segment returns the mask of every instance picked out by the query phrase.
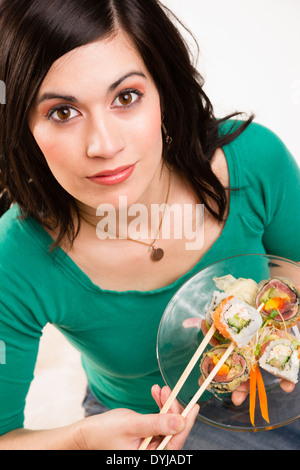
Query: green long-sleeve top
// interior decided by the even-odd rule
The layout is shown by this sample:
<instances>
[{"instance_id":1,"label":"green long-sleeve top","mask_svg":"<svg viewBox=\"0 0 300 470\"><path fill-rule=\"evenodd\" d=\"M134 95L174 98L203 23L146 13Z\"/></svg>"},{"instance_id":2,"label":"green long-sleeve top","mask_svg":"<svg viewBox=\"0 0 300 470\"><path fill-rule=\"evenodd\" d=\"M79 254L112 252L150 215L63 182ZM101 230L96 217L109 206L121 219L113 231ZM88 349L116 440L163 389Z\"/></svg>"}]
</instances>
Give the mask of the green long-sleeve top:
<instances>
[{"instance_id":1,"label":"green long-sleeve top","mask_svg":"<svg viewBox=\"0 0 300 470\"><path fill-rule=\"evenodd\" d=\"M102 289L93 283L62 249L49 253L49 247L53 241L47 232L31 217L21 222L18 218L19 210L16 204L3 215L0 221L0 262L1 284L0 307L0 344L5 346L5 358L0 365L0 434L23 426L25 401L33 375L42 329L48 323L55 325L82 354L82 363L87 375L88 382L95 396L108 407L126 407L142 412L152 412L158 410L150 394L151 386L156 383L163 384L156 355L156 339L160 320L169 301L182 284L204 267L215 261L234 255L250 253L268 253L300 261L300 176L299 167L281 140L269 130L259 124L251 124L244 133L223 149L228 163L231 188L240 188L230 194L230 211L222 234L193 269L169 285L155 290L143 292L135 291L118 292Z\"/></svg>"}]
</instances>

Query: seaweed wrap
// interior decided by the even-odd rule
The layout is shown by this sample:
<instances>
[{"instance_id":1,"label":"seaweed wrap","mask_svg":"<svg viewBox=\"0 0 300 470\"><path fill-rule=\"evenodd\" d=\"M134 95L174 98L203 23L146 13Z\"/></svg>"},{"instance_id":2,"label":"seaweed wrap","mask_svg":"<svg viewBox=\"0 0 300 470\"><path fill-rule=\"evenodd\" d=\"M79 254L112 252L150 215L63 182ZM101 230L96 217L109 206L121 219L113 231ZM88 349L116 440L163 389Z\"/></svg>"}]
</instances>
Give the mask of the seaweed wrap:
<instances>
[{"instance_id":1,"label":"seaweed wrap","mask_svg":"<svg viewBox=\"0 0 300 470\"><path fill-rule=\"evenodd\" d=\"M231 296L221 302L212 314L212 318L215 326L221 335L235 343L239 347L245 346L252 338L257 331L262 325L262 318L260 314L256 309L245 302L232 296Z\"/></svg>"},{"instance_id":2,"label":"seaweed wrap","mask_svg":"<svg viewBox=\"0 0 300 470\"><path fill-rule=\"evenodd\" d=\"M280 378L287 380L294 383L298 383L299 361L297 350L294 346L291 340L284 338L277 338L279 339L274 339L267 342L262 350L262 354L259 360L259 364L261 368Z\"/></svg>"},{"instance_id":3,"label":"seaweed wrap","mask_svg":"<svg viewBox=\"0 0 300 470\"><path fill-rule=\"evenodd\" d=\"M210 383L209 388L220 393L226 393L234 391L238 386L249 378L250 370L250 364L244 356L242 351L238 349L235 349L223 365ZM208 376L226 351L228 347L227 345L221 345L211 349L210 351L204 354L200 364L200 370L205 379Z\"/></svg>"},{"instance_id":4,"label":"seaweed wrap","mask_svg":"<svg viewBox=\"0 0 300 470\"><path fill-rule=\"evenodd\" d=\"M264 306L261 310L261 314L264 320L271 319L273 325L280 329L294 326L300 318L300 292L294 284L287 280L279 278L273 278L261 282L258 287L258 292L256 298L256 304L257 308L262 302Z\"/></svg>"}]
</instances>

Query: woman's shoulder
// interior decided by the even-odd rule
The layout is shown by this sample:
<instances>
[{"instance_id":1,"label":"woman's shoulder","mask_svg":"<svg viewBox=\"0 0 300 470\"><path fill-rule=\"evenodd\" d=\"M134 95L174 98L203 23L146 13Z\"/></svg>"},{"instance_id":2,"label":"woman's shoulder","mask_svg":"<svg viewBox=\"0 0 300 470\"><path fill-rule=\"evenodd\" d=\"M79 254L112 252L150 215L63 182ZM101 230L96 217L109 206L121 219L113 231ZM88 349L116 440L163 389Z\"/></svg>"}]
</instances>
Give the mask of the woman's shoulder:
<instances>
[{"instance_id":1,"label":"woman's shoulder","mask_svg":"<svg viewBox=\"0 0 300 470\"><path fill-rule=\"evenodd\" d=\"M13 244L15 239L20 237L22 230L22 222L20 218L20 213L17 204L15 204L1 216L0 221L0 249L2 252L7 249L10 244Z\"/></svg>"},{"instance_id":2,"label":"woman's shoulder","mask_svg":"<svg viewBox=\"0 0 300 470\"><path fill-rule=\"evenodd\" d=\"M286 145L278 134L266 126L256 122L252 122L248 126L238 137L231 142L228 146L232 148L235 154L239 164L244 170L248 169L253 174L264 176L268 175L272 178L280 173L299 172L299 167ZM230 133L241 125L242 121L230 121L226 122L224 130Z\"/></svg>"},{"instance_id":3,"label":"woman's shoulder","mask_svg":"<svg viewBox=\"0 0 300 470\"><path fill-rule=\"evenodd\" d=\"M21 213L17 204L14 204L11 208L2 215L0 219L0 267L5 269L6 267L15 265L19 266L26 261L27 258L38 258L38 242L28 229L28 220L21 217Z\"/></svg>"},{"instance_id":4,"label":"woman's shoulder","mask_svg":"<svg viewBox=\"0 0 300 470\"><path fill-rule=\"evenodd\" d=\"M274 131L265 125L257 122L251 122L241 134L230 143L236 146L239 146L253 155L254 151L256 156L260 154L269 155L279 154L283 152L287 153L287 146L275 131ZM238 120L227 120L221 127L222 132L231 133L239 128L245 122Z\"/></svg>"}]
</instances>

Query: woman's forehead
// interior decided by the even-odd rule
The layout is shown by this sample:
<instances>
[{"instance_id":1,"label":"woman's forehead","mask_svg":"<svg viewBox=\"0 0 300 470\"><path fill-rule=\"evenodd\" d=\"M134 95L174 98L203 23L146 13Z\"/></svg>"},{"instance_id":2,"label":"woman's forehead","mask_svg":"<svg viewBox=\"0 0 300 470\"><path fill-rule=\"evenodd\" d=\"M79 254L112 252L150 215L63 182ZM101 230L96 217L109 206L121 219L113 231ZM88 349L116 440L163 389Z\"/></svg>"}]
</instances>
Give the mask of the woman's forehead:
<instances>
[{"instance_id":1,"label":"woman's forehead","mask_svg":"<svg viewBox=\"0 0 300 470\"><path fill-rule=\"evenodd\" d=\"M52 65L43 82L41 90L50 85L53 86L61 85L63 81L67 81L76 85L76 82L83 84L92 79L103 83L103 85L109 87L126 74L136 72L146 77L148 73L144 63L140 55L132 43L127 35L122 32L107 38L101 39L75 49L69 52L55 61Z\"/></svg>"}]
</instances>

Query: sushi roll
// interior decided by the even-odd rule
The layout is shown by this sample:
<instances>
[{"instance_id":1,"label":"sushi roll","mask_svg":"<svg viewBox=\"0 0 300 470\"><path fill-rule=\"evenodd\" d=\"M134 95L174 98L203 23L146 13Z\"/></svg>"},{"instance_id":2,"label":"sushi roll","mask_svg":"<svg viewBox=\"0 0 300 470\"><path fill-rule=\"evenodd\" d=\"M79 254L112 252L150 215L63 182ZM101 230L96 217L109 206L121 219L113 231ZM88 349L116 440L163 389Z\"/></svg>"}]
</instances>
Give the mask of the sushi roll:
<instances>
[{"instance_id":1,"label":"sushi roll","mask_svg":"<svg viewBox=\"0 0 300 470\"><path fill-rule=\"evenodd\" d=\"M259 364L261 368L280 378L296 383L298 382L299 362L298 353L291 340L283 338L280 338L269 341L266 345L259 360Z\"/></svg>"},{"instance_id":2,"label":"sushi roll","mask_svg":"<svg viewBox=\"0 0 300 470\"><path fill-rule=\"evenodd\" d=\"M231 392L237 388L238 386L249 378L250 371L250 367L249 363L240 350L236 349L231 354L222 366L211 382L209 388L220 393L226 393ZM209 352L204 354L200 364L200 370L205 379L208 376L226 351L228 347L227 345L221 345L211 349Z\"/></svg>"},{"instance_id":3,"label":"sushi roll","mask_svg":"<svg viewBox=\"0 0 300 470\"><path fill-rule=\"evenodd\" d=\"M300 318L300 293L296 286L287 280L279 278L273 278L261 282L258 287L258 292L256 298L256 304L257 308L261 303L265 304L261 311L261 315L265 321L271 316L271 320L273 325L280 329L294 326Z\"/></svg>"},{"instance_id":4,"label":"sushi roll","mask_svg":"<svg viewBox=\"0 0 300 470\"><path fill-rule=\"evenodd\" d=\"M224 299L228 297L227 294L218 291L214 291L213 296L213 297L207 311L205 318L206 325L208 329L213 325L212 313ZM230 339L227 339L222 336L217 330L214 335L215 338L221 343L226 343L230 342Z\"/></svg>"},{"instance_id":5,"label":"sushi roll","mask_svg":"<svg viewBox=\"0 0 300 470\"><path fill-rule=\"evenodd\" d=\"M215 326L221 335L235 343L239 347L245 346L252 338L257 331L262 325L262 318L260 314L256 309L245 302L232 296L222 301L212 314L212 318Z\"/></svg>"}]
</instances>

